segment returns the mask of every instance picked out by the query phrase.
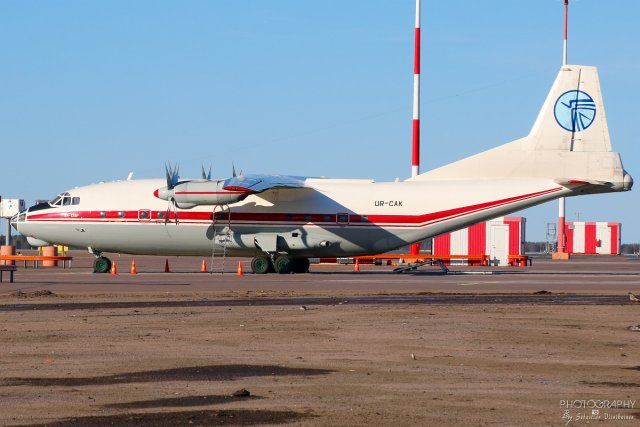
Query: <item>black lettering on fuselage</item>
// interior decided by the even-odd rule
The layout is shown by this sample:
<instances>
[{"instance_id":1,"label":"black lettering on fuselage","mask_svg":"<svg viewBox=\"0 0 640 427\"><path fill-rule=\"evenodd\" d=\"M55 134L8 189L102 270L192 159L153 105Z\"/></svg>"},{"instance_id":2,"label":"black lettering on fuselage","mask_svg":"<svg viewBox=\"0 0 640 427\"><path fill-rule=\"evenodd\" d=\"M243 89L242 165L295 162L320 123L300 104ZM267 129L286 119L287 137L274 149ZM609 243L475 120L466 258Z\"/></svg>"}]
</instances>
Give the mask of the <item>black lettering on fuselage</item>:
<instances>
[{"instance_id":1,"label":"black lettering on fuselage","mask_svg":"<svg viewBox=\"0 0 640 427\"><path fill-rule=\"evenodd\" d=\"M376 200L378 201L374 201L374 206L381 206L398 207L402 207L403 205L403 201L401 200L390 200L386 201L382 200Z\"/></svg>"}]
</instances>

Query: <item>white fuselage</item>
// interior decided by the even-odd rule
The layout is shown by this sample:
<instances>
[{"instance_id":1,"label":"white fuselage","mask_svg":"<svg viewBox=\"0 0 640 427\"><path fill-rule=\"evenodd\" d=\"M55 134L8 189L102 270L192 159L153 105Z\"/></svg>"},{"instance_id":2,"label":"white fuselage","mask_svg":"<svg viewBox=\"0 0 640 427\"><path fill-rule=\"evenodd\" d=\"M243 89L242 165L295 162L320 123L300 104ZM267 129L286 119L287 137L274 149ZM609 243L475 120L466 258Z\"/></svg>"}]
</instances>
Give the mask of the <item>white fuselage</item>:
<instances>
[{"instance_id":1,"label":"white fuselage","mask_svg":"<svg viewBox=\"0 0 640 427\"><path fill-rule=\"evenodd\" d=\"M381 253L484 220L503 215L571 193L568 189L548 179L529 179L454 181L411 181L378 183L368 180L306 179L310 188L274 189L251 195L234 205L171 210L167 221L168 202L159 199L152 193L166 183L162 180L139 180L102 183L69 190L67 195L78 204L34 207L12 221L20 233L51 243L93 248L97 251L138 254L175 255L205 255L225 250L228 255L255 255L263 252L287 254L300 257L322 257L373 254Z\"/></svg>"}]
</instances>

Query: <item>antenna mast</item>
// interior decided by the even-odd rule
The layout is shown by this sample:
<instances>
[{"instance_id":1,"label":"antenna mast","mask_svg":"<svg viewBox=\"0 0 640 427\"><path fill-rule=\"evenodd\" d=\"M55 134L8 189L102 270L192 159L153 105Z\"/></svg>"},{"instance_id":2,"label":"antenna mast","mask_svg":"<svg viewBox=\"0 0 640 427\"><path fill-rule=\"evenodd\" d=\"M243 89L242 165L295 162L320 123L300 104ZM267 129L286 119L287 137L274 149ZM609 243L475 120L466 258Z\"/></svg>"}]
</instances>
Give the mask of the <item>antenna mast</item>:
<instances>
[{"instance_id":1,"label":"antenna mast","mask_svg":"<svg viewBox=\"0 0 640 427\"><path fill-rule=\"evenodd\" d=\"M420 114L419 109L420 93L420 0L416 0L415 33L414 69L414 83L413 106L413 126L412 161L412 172L411 176L414 177L420 173L420 131L419 118Z\"/></svg>"},{"instance_id":2,"label":"antenna mast","mask_svg":"<svg viewBox=\"0 0 640 427\"><path fill-rule=\"evenodd\" d=\"M570 0L564 0L564 34L563 55L563 65L564 67L567 63L567 47L568 25L568 1Z\"/></svg>"},{"instance_id":3,"label":"antenna mast","mask_svg":"<svg viewBox=\"0 0 640 427\"><path fill-rule=\"evenodd\" d=\"M413 128L412 151L412 165L411 176L416 177L420 172L420 123L419 119L420 113L419 103L420 99L420 0L416 0L415 31L414 70L414 83L413 106ZM421 242L410 244L410 254L416 255L420 252Z\"/></svg>"},{"instance_id":4,"label":"antenna mast","mask_svg":"<svg viewBox=\"0 0 640 427\"><path fill-rule=\"evenodd\" d=\"M557 252L563 254L566 252L565 222L565 198L561 197L559 200L559 207L558 228L557 237L558 235ZM563 54L563 67L567 65L567 53L568 19L568 0L564 0L564 31ZM557 259L567 259L560 256Z\"/></svg>"}]
</instances>

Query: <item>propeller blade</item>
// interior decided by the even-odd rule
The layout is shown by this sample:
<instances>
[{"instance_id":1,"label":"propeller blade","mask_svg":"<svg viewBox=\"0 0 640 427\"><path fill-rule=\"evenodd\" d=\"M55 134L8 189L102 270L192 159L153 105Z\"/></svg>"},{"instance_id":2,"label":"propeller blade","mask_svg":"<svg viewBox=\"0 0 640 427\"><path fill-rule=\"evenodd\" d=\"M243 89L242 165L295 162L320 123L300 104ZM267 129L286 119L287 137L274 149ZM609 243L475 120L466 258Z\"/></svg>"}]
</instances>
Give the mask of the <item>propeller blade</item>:
<instances>
[{"instance_id":1,"label":"propeller blade","mask_svg":"<svg viewBox=\"0 0 640 427\"><path fill-rule=\"evenodd\" d=\"M169 165L166 162L165 164L166 182L168 190L173 188L171 185L171 174Z\"/></svg>"},{"instance_id":2,"label":"propeller blade","mask_svg":"<svg viewBox=\"0 0 640 427\"><path fill-rule=\"evenodd\" d=\"M166 163L165 166L166 177L167 183L167 187L169 190L174 188L177 183L178 183L179 177L179 168L177 164L173 169L170 163Z\"/></svg>"},{"instance_id":3,"label":"propeller blade","mask_svg":"<svg viewBox=\"0 0 640 427\"><path fill-rule=\"evenodd\" d=\"M201 165L202 171L202 179L205 180L210 181L211 179L212 167L211 164L208 173L205 173L204 165Z\"/></svg>"},{"instance_id":4,"label":"propeller blade","mask_svg":"<svg viewBox=\"0 0 640 427\"><path fill-rule=\"evenodd\" d=\"M170 221L171 223L171 214L173 211L176 225L179 225L178 208L174 198L169 198L167 205L167 209L165 213L164 223L165 227Z\"/></svg>"}]
</instances>

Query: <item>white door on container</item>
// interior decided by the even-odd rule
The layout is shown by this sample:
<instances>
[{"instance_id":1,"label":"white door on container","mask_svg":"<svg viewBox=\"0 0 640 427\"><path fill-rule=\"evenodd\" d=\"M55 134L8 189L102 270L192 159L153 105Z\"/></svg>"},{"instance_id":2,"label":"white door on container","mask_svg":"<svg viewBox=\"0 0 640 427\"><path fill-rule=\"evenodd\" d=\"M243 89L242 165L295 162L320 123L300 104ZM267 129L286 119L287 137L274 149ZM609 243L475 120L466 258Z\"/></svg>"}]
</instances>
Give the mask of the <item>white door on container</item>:
<instances>
[{"instance_id":1,"label":"white door on container","mask_svg":"<svg viewBox=\"0 0 640 427\"><path fill-rule=\"evenodd\" d=\"M573 253L580 254L585 254L585 225L584 221L579 223L573 223Z\"/></svg>"},{"instance_id":2,"label":"white door on container","mask_svg":"<svg viewBox=\"0 0 640 427\"><path fill-rule=\"evenodd\" d=\"M509 225L491 225L491 234L490 251L489 255L491 260L497 262L498 265L503 266L508 265L509 231Z\"/></svg>"},{"instance_id":3,"label":"white door on container","mask_svg":"<svg viewBox=\"0 0 640 427\"><path fill-rule=\"evenodd\" d=\"M599 244L596 247L596 253L601 254L611 254L611 230L607 223L606 225L597 224L596 229L596 238Z\"/></svg>"}]
</instances>

